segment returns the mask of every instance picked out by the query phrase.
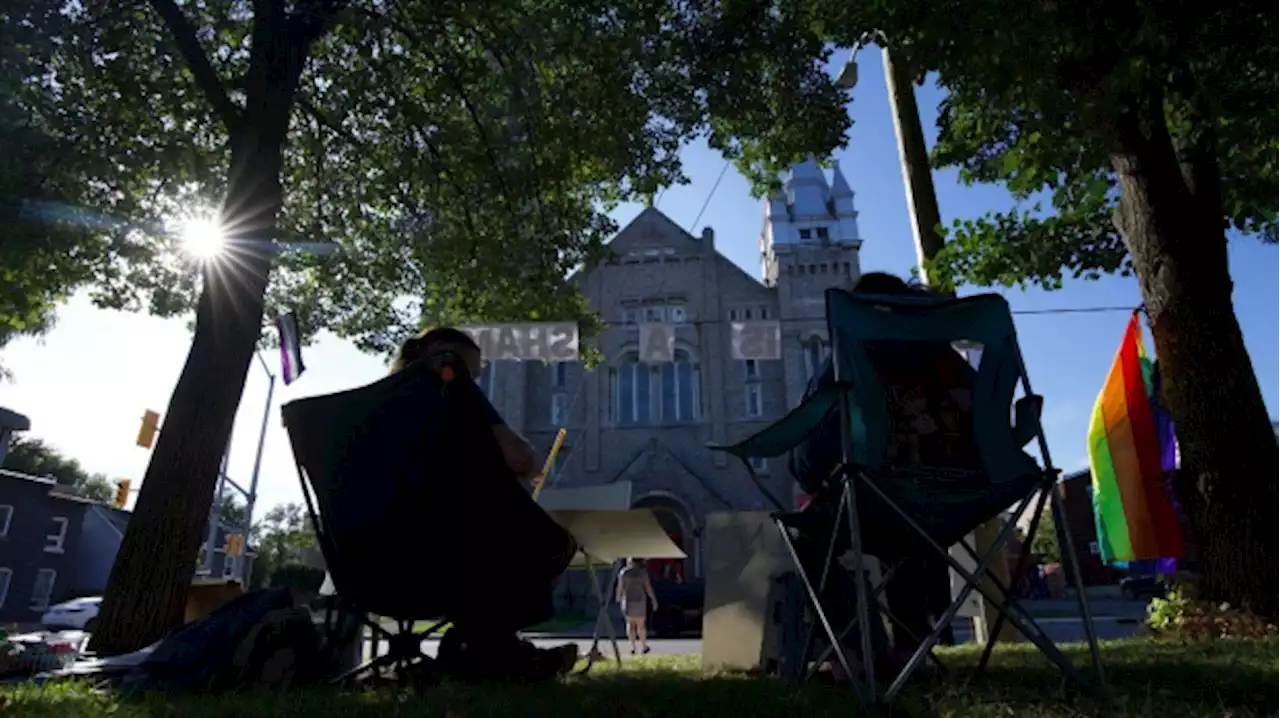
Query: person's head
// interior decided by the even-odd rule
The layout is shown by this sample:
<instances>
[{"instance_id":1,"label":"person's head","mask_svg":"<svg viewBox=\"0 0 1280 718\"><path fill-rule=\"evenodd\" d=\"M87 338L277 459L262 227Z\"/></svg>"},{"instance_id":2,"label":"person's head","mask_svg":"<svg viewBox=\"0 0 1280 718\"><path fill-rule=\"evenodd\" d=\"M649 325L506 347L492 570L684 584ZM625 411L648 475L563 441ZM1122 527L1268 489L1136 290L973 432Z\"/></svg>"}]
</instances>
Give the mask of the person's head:
<instances>
[{"instance_id":1,"label":"person's head","mask_svg":"<svg viewBox=\"0 0 1280 718\"><path fill-rule=\"evenodd\" d=\"M627 567L637 567L643 565L643 560L633 557L629 557L626 562Z\"/></svg>"},{"instance_id":2,"label":"person's head","mask_svg":"<svg viewBox=\"0 0 1280 718\"><path fill-rule=\"evenodd\" d=\"M482 366L481 350L474 340L464 332L454 328L443 327L424 331L420 336L408 339L402 345L392 365L391 372L395 373L419 361L441 358L451 353L461 359L466 366L470 375L474 378L479 376Z\"/></svg>"},{"instance_id":3,"label":"person's head","mask_svg":"<svg viewBox=\"0 0 1280 718\"><path fill-rule=\"evenodd\" d=\"M909 284L897 276L883 272L870 272L862 275L852 291L859 293L890 295L897 295L912 294L917 292Z\"/></svg>"}]
</instances>

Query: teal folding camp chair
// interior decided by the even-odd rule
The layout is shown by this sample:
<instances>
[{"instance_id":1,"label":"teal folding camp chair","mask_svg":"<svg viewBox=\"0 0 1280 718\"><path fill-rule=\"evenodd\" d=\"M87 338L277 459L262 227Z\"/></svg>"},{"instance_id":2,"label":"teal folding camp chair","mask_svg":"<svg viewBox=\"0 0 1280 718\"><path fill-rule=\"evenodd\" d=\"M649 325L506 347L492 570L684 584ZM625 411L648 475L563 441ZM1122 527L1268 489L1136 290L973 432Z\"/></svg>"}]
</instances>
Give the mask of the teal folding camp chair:
<instances>
[{"instance_id":1,"label":"teal folding camp chair","mask_svg":"<svg viewBox=\"0 0 1280 718\"><path fill-rule=\"evenodd\" d=\"M921 295L897 296L862 294L831 288L825 296L834 378L832 386L816 391L780 421L735 445L710 447L740 458L759 488L780 510L773 515L806 589L813 619L802 655L804 665L810 660L816 621L829 643L818 662L833 654L852 678L854 693L868 704L891 702L927 657L972 591L976 591L1000 612L991 634L998 637L1006 619L1066 674L1087 688L1103 690L1103 679L1096 638L1060 496L1054 489L1057 477L1039 419L1042 402L1031 390L1017 342L1010 308L1001 296L989 294L961 298ZM890 395L875 362L888 342L898 347L981 346L981 359L974 374L971 410L973 442L979 468L976 479L965 480L888 460L891 436ZM1091 654L1094 681L1087 680L1059 650L1017 600L1012 589L985 572L993 561L1003 559L1017 520L1034 501L1035 509L1028 535L1034 535L1046 500L1050 500L1063 557L1074 585ZM832 490L839 495L822 577L806 575L789 530L797 514L788 513L751 471L751 459L779 457L800 445L827 417L839 415L842 465L832 474ZM881 619L868 609L902 560L935 551L966 583L879 698L871 643L872 623ZM856 615L839 633L831 623L822 602L841 522L846 522L853 566L863 566L864 556L874 556L889 567L879 587L855 579ZM963 538L1013 505L1016 509L981 557ZM843 643L855 628L860 636L856 654L862 673L852 671ZM971 555L977 566L970 572L950 555L947 548L958 543ZM1025 541L1014 576L1026 569L1031 541ZM1023 448L1037 440L1043 469ZM975 676L986 668L994 642L988 642ZM1024 396L1014 400L1020 382Z\"/></svg>"}]
</instances>

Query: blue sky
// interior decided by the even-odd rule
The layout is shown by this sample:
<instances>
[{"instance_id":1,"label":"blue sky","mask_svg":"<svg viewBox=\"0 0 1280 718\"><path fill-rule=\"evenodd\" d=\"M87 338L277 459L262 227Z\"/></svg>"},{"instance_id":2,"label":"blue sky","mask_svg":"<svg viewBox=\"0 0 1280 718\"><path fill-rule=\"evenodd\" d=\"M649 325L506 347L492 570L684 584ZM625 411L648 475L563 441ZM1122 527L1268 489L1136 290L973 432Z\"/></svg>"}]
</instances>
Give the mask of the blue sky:
<instances>
[{"instance_id":1,"label":"blue sky","mask_svg":"<svg viewBox=\"0 0 1280 718\"><path fill-rule=\"evenodd\" d=\"M148 408L163 413L190 346L185 322L94 309L84 297L76 297L59 312L59 326L43 339L21 339L0 350L0 359L15 375L14 383L0 385L0 405L26 414L32 419L32 435L46 440L91 470L138 481L145 471L149 451L133 445L141 415ZM1044 420L1056 464L1068 470L1085 466L1085 433L1091 408L1117 347L1127 316L1122 312L1092 314L1024 315L1016 320L1033 387L1047 399ZM879 53L865 52L858 56L861 80L849 109L855 119L850 146L836 156L856 195L863 244L862 268L907 275L916 262ZM683 154L690 185L671 188L662 195L658 208L695 234L704 226L714 227L719 249L753 276L760 276L757 244L763 217L761 204L750 197L745 180L731 167L717 187L697 226L692 225L724 166L724 160L703 145L693 145ZM342 340L327 337L303 351L308 371L288 389L277 384L266 441L260 490L263 505L301 499L278 409L281 400L341 390L374 380L385 373L385 357L364 355ZM1237 312L1270 413L1277 416L1277 249L1248 238L1233 240L1230 251ZM1107 306L1136 306L1141 302L1135 279L1113 277L1091 282L1071 282L1061 291L1005 291L1015 310ZM257 362L251 368L235 428L230 463L231 477L248 484L269 380ZM996 186L962 187L953 171L934 173L944 223L1013 205L1008 193ZM941 92L925 87L917 92L929 141ZM614 214L623 225L642 208L627 205ZM268 365L278 372L278 357L268 356ZM847 56L837 55L833 73Z\"/></svg>"}]
</instances>

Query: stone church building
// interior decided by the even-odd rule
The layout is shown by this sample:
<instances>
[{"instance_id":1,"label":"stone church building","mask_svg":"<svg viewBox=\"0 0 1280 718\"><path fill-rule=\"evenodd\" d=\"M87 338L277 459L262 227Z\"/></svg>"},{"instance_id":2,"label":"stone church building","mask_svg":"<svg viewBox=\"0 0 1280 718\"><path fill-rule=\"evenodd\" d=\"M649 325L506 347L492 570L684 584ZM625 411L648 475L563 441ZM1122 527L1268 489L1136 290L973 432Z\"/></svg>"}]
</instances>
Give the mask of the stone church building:
<instances>
[{"instance_id":1,"label":"stone church building","mask_svg":"<svg viewBox=\"0 0 1280 718\"><path fill-rule=\"evenodd\" d=\"M813 159L792 168L780 192L766 201L760 238L761 276L750 276L719 252L711 227L693 237L657 209L648 208L614 237L611 262L573 277L609 327L596 341L605 360L589 372L578 363L497 362L486 368L480 382L502 415L545 453L561 425L568 431L552 480L559 487L589 486L624 480L632 482L634 506L652 508L673 538L690 555L686 562L655 567L662 576L693 578L702 576L701 528L708 513L769 507L738 460L705 448L709 442L730 443L765 427L797 405L826 352L823 291L832 286L850 286L860 275L858 226L853 193L838 167L828 176ZM731 353L729 321L780 319L782 332L782 360L733 360ZM638 325L646 321L676 324L675 362L649 365L637 361ZM794 500L794 484L782 458L755 466L764 483L783 501Z\"/></svg>"}]
</instances>

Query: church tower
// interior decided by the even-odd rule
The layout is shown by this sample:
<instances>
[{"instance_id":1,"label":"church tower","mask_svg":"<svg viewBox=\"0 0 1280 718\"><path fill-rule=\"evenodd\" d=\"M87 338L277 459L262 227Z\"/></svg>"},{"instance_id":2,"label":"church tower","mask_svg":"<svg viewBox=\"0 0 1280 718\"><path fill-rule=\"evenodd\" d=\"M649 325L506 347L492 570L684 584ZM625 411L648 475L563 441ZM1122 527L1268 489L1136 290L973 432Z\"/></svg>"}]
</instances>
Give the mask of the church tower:
<instances>
[{"instance_id":1,"label":"church tower","mask_svg":"<svg viewBox=\"0 0 1280 718\"><path fill-rule=\"evenodd\" d=\"M764 278L767 285L776 288L783 333L783 356L788 407L797 405L811 376L820 366L828 351L824 307L824 291L832 287L851 288L861 275L859 252L861 244L853 192L838 165L834 165L830 182L822 168L812 156L789 171L780 191L766 199L764 225L760 242Z\"/></svg>"}]
</instances>

